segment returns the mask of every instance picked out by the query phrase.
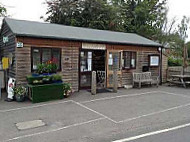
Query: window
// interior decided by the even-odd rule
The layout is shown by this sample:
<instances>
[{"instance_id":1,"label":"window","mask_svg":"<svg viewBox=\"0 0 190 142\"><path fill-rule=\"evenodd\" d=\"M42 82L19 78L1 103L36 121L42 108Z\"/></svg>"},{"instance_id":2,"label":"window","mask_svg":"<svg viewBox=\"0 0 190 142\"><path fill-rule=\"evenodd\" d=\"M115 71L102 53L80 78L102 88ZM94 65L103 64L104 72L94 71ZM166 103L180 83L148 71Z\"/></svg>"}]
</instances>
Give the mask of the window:
<instances>
[{"instance_id":1,"label":"window","mask_svg":"<svg viewBox=\"0 0 190 142\"><path fill-rule=\"evenodd\" d=\"M61 49L51 48L32 48L32 71L36 70L37 69L37 65L40 63L45 63L50 60L52 59L56 60L59 72L61 69Z\"/></svg>"},{"instance_id":2,"label":"window","mask_svg":"<svg viewBox=\"0 0 190 142\"><path fill-rule=\"evenodd\" d=\"M125 52L123 52L122 65L123 69L135 69L136 67L136 52L123 51Z\"/></svg>"},{"instance_id":3,"label":"window","mask_svg":"<svg viewBox=\"0 0 190 142\"><path fill-rule=\"evenodd\" d=\"M80 54L81 58L81 72L91 71L92 69L92 52L83 51L82 50Z\"/></svg>"},{"instance_id":4,"label":"window","mask_svg":"<svg viewBox=\"0 0 190 142\"><path fill-rule=\"evenodd\" d=\"M114 66L113 68L114 60L114 55L116 57L115 60L117 67L118 70L122 69L121 68L121 52L109 52L108 62L108 66L109 70L113 70Z\"/></svg>"}]
</instances>

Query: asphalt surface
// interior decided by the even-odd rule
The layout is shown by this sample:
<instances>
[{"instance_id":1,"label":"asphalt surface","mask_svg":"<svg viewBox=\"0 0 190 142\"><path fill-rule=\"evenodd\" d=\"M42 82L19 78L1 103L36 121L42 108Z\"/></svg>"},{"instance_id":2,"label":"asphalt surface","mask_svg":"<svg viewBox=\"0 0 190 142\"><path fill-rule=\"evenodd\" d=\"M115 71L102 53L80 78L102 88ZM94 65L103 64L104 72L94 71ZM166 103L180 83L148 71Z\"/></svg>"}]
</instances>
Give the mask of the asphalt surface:
<instances>
[{"instance_id":1,"label":"asphalt surface","mask_svg":"<svg viewBox=\"0 0 190 142\"><path fill-rule=\"evenodd\" d=\"M82 91L74 94L69 98L62 100L36 104L29 102L20 103L14 102L8 103L0 100L0 142L7 142L11 141L16 142L81 142L109 142L132 137L147 133L178 126L190 123L190 96L189 89L170 87L163 87L165 86L157 88L151 87L152 88L133 89L127 90L121 89L116 93L101 93L96 95L92 95L86 91ZM188 140L189 127L188 127L166 133L145 137L141 139L136 139L137 142L147 142L151 141L152 142L162 141L173 142L175 140L179 140L183 141ZM37 120L42 120L45 124L45 126L23 130L19 130L16 126L17 123L27 122ZM178 139L174 137L179 137Z\"/></svg>"},{"instance_id":2,"label":"asphalt surface","mask_svg":"<svg viewBox=\"0 0 190 142\"><path fill-rule=\"evenodd\" d=\"M176 130L171 131L164 133L154 135L142 138L138 138L140 139L129 141L132 142L190 142L190 126L188 127L187 127Z\"/></svg>"}]
</instances>

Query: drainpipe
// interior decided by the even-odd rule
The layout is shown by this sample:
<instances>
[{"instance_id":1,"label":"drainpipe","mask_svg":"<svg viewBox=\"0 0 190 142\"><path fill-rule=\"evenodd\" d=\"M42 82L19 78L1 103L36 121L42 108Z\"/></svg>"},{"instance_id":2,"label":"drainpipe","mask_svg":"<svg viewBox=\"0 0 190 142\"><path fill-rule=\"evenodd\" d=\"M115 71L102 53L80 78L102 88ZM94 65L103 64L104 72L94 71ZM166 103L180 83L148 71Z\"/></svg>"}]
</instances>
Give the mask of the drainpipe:
<instances>
[{"instance_id":1,"label":"drainpipe","mask_svg":"<svg viewBox=\"0 0 190 142\"><path fill-rule=\"evenodd\" d=\"M160 72L159 70L160 74L160 85L162 85L162 62L163 56L162 58L163 51L163 47L159 47L160 57Z\"/></svg>"}]
</instances>

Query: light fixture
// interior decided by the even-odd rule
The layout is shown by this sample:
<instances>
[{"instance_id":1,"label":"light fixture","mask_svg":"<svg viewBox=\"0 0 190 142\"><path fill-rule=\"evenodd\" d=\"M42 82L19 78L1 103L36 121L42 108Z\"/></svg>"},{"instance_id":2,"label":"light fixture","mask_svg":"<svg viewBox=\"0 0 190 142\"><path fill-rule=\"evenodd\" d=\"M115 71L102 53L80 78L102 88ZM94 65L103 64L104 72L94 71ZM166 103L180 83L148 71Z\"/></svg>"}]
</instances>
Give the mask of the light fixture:
<instances>
[{"instance_id":1,"label":"light fixture","mask_svg":"<svg viewBox=\"0 0 190 142\"><path fill-rule=\"evenodd\" d=\"M159 53L162 49L160 46L158 49Z\"/></svg>"}]
</instances>

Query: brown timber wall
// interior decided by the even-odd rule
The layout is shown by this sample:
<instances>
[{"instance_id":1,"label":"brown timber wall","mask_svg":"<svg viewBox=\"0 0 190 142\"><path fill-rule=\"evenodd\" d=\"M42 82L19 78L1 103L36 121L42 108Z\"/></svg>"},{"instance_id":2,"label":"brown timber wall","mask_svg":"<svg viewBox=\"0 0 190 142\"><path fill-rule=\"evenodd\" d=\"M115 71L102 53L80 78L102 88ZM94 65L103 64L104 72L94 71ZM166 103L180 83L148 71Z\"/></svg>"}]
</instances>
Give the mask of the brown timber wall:
<instances>
[{"instance_id":1,"label":"brown timber wall","mask_svg":"<svg viewBox=\"0 0 190 142\"><path fill-rule=\"evenodd\" d=\"M155 54L159 55L158 49L155 47L146 47L134 46L118 45L107 45L107 49L110 50L115 50L128 51L132 51L137 52L136 65L136 69L130 69L122 70L122 74L121 79L123 79L119 82L122 82L122 86L125 85L131 85L132 83L132 72L142 72L143 65L144 66L149 66L149 55ZM156 77L159 76L159 67L150 67L150 72L152 72L152 76Z\"/></svg>"},{"instance_id":2,"label":"brown timber wall","mask_svg":"<svg viewBox=\"0 0 190 142\"><path fill-rule=\"evenodd\" d=\"M61 48L62 55L61 56L61 63L62 71L58 73L61 74L64 82L67 82L72 84L72 87L74 91L78 91L78 80L79 76L78 72L79 52L79 48L81 47L81 43L77 42L68 41L64 41L49 39L41 39L33 38L21 37L17 37L17 41L25 43L23 48L17 48L16 50L17 66L16 71L17 77L16 75L17 83L18 85L22 84L26 84L26 75L32 74L31 73L31 47L37 47L56 48ZM67 59L69 58L69 61L64 59L68 58Z\"/></svg>"},{"instance_id":3,"label":"brown timber wall","mask_svg":"<svg viewBox=\"0 0 190 142\"><path fill-rule=\"evenodd\" d=\"M13 56L13 63L9 68L7 74L8 72L8 77L12 77L15 78L16 71L16 67L15 52L16 43L15 40L15 35L14 35L9 27L5 21L3 21L1 32L0 39L0 59L1 61L2 57L8 57L11 52ZM8 41L7 43L3 43L3 37L4 37L6 36L8 37Z\"/></svg>"}]
</instances>

